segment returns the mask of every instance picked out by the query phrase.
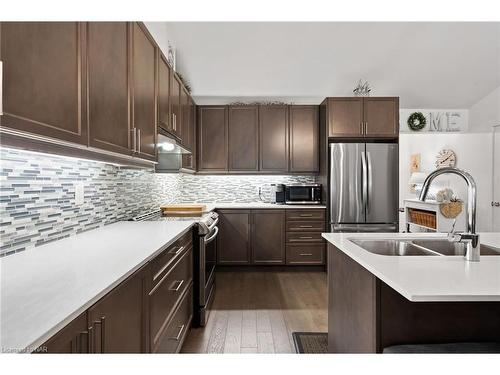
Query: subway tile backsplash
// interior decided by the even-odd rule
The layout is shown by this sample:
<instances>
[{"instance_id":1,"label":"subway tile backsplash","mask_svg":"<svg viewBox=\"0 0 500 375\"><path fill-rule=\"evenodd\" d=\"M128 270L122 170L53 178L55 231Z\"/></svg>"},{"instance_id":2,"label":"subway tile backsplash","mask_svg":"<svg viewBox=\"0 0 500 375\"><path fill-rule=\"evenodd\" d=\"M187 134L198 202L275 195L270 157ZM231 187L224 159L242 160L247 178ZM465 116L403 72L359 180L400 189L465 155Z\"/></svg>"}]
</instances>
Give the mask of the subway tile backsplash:
<instances>
[{"instance_id":1,"label":"subway tile backsplash","mask_svg":"<svg viewBox=\"0 0 500 375\"><path fill-rule=\"evenodd\" d=\"M265 195L271 183L287 183L314 182L314 177L308 176L191 175L187 174L155 174L152 170L125 168L103 163L36 153L0 147L0 256L10 255L23 250L122 220L126 220L146 210L157 209L159 205L166 203L189 202L253 202L259 200L258 189L262 185ZM84 189L84 204L75 205L75 189L78 184L82 184Z\"/></svg>"}]
</instances>

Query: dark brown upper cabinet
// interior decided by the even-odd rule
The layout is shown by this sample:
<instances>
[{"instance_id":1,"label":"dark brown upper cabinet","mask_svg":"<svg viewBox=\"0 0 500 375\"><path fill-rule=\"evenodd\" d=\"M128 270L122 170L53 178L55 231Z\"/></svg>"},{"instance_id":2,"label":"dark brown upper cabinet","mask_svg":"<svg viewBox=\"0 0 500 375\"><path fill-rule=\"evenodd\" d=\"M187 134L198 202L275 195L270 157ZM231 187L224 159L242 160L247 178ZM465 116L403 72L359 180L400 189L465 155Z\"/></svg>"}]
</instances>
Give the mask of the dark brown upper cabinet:
<instances>
[{"instance_id":1,"label":"dark brown upper cabinet","mask_svg":"<svg viewBox=\"0 0 500 375\"><path fill-rule=\"evenodd\" d=\"M170 75L170 88L169 92L170 114L171 126L173 134L179 138L181 138L181 132L182 122L181 115L182 117L181 94L182 86L176 74L172 71Z\"/></svg>"},{"instance_id":2,"label":"dark brown upper cabinet","mask_svg":"<svg viewBox=\"0 0 500 375\"><path fill-rule=\"evenodd\" d=\"M88 326L91 332L90 341L90 353L140 353L145 351L145 337L143 325L143 284L146 272L142 268L96 303L88 310Z\"/></svg>"},{"instance_id":3,"label":"dark brown upper cabinet","mask_svg":"<svg viewBox=\"0 0 500 375\"><path fill-rule=\"evenodd\" d=\"M171 71L166 59L163 54L159 53L158 64L158 126L168 131L168 132L173 133L173 125L171 119L169 101L170 92L169 94Z\"/></svg>"},{"instance_id":4,"label":"dark brown upper cabinet","mask_svg":"<svg viewBox=\"0 0 500 375\"><path fill-rule=\"evenodd\" d=\"M329 133L329 137L350 138L358 138L362 137L371 138L398 138L399 110L399 98L395 97L337 97L327 99L328 112L327 116Z\"/></svg>"},{"instance_id":5,"label":"dark brown upper cabinet","mask_svg":"<svg viewBox=\"0 0 500 375\"><path fill-rule=\"evenodd\" d=\"M154 41L143 24L137 23L133 23L133 56L132 60L133 78L133 148L137 156L151 160L156 160L157 116L156 95L156 57L157 49Z\"/></svg>"},{"instance_id":6,"label":"dark brown upper cabinet","mask_svg":"<svg viewBox=\"0 0 500 375\"><path fill-rule=\"evenodd\" d=\"M251 242L250 233L250 229L251 211L247 210L219 210L219 234L217 238L217 263L221 265L241 265L250 264L251 260L250 249Z\"/></svg>"},{"instance_id":7,"label":"dark brown upper cabinet","mask_svg":"<svg viewBox=\"0 0 500 375\"><path fill-rule=\"evenodd\" d=\"M227 171L228 165L228 110L226 106L204 106L199 108L197 115L198 131L198 170L202 172L222 172Z\"/></svg>"},{"instance_id":8,"label":"dark brown upper cabinet","mask_svg":"<svg viewBox=\"0 0 500 375\"><path fill-rule=\"evenodd\" d=\"M272 265L285 264L285 210L252 210L252 228L251 232L252 256L252 264Z\"/></svg>"},{"instance_id":9,"label":"dark brown upper cabinet","mask_svg":"<svg viewBox=\"0 0 500 375\"><path fill-rule=\"evenodd\" d=\"M259 106L259 129L260 159L259 157L260 171L268 172L283 173L288 172L288 164L289 158L288 149L289 145L288 128L288 108L284 105Z\"/></svg>"},{"instance_id":10,"label":"dark brown upper cabinet","mask_svg":"<svg viewBox=\"0 0 500 375\"><path fill-rule=\"evenodd\" d=\"M290 164L290 172L319 172L319 133L318 110L318 106L312 105L304 106L300 105L290 106Z\"/></svg>"},{"instance_id":11,"label":"dark brown upper cabinet","mask_svg":"<svg viewBox=\"0 0 500 375\"><path fill-rule=\"evenodd\" d=\"M364 99L364 110L365 132L365 136L372 137L397 137L399 132L399 98L395 97L369 97Z\"/></svg>"},{"instance_id":12,"label":"dark brown upper cabinet","mask_svg":"<svg viewBox=\"0 0 500 375\"><path fill-rule=\"evenodd\" d=\"M182 154L182 168L187 169L192 171L196 171L196 155L197 151L196 142L196 106L192 98L189 96L189 112L188 110L189 116L189 133L191 137L189 141L191 152L191 154Z\"/></svg>"},{"instance_id":13,"label":"dark brown upper cabinet","mask_svg":"<svg viewBox=\"0 0 500 375\"><path fill-rule=\"evenodd\" d=\"M87 27L87 64L88 116L89 146L129 155L131 154L131 132L132 128L130 118L130 72L128 63L130 50L130 25L125 22L88 22Z\"/></svg>"},{"instance_id":14,"label":"dark brown upper cabinet","mask_svg":"<svg viewBox=\"0 0 500 375\"><path fill-rule=\"evenodd\" d=\"M258 137L259 125L258 121L259 115L259 110L258 106L230 106L228 112L228 142L229 164L229 170L233 171L250 172L259 171Z\"/></svg>"},{"instance_id":15,"label":"dark brown upper cabinet","mask_svg":"<svg viewBox=\"0 0 500 375\"><path fill-rule=\"evenodd\" d=\"M85 39L85 24L76 22L2 22L0 26L0 58L3 62L3 114L0 118L1 126L61 140L87 145L88 141L86 118L86 77L85 66L86 58Z\"/></svg>"},{"instance_id":16,"label":"dark brown upper cabinet","mask_svg":"<svg viewBox=\"0 0 500 375\"><path fill-rule=\"evenodd\" d=\"M353 98L350 97L346 98L328 98L328 111L329 133L329 137L359 137L363 136L363 98Z\"/></svg>"},{"instance_id":17,"label":"dark brown upper cabinet","mask_svg":"<svg viewBox=\"0 0 500 375\"><path fill-rule=\"evenodd\" d=\"M191 131L190 127L189 104L189 95L184 87L181 87L180 94L180 107L181 111L180 122L181 127L180 128L180 136L182 145L187 149L191 151L191 139L192 137L190 133Z\"/></svg>"}]
</instances>

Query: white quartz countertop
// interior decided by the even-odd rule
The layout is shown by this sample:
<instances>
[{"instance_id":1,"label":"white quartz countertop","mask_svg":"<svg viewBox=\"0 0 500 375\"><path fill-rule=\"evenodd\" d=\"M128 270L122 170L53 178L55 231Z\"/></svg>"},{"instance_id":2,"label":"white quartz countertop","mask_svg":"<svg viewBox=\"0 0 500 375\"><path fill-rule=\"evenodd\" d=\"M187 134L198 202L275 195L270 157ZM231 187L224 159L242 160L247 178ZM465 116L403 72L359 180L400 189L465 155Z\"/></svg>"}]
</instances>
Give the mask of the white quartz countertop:
<instances>
[{"instance_id":1,"label":"white quartz countertop","mask_svg":"<svg viewBox=\"0 0 500 375\"><path fill-rule=\"evenodd\" d=\"M433 234L425 233L414 234L394 233L322 233L324 238L389 286L411 301L415 302L438 301L500 301L500 256L481 256L480 262L468 262L461 256L390 256L374 254L365 250L353 243L349 239L401 239L446 238L446 234L438 233ZM500 233L480 233L480 243L500 248Z\"/></svg>"},{"instance_id":2,"label":"white quartz countertop","mask_svg":"<svg viewBox=\"0 0 500 375\"><path fill-rule=\"evenodd\" d=\"M92 305L103 296L180 237L192 227L194 221L150 221L148 222L120 222L38 247L0 259L1 287L0 312L1 327L0 336L1 352L31 351L43 343L55 333Z\"/></svg>"},{"instance_id":3,"label":"white quartz countertop","mask_svg":"<svg viewBox=\"0 0 500 375\"><path fill-rule=\"evenodd\" d=\"M212 211L218 209L326 209L326 205L313 204L305 205L297 204L299 205L283 204L275 204L262 202L240 203L223 203L219 202L213 203L206 203L198 202L198 204L205 204L207 207L206 211Z\"/></svg>"}]
</instances>

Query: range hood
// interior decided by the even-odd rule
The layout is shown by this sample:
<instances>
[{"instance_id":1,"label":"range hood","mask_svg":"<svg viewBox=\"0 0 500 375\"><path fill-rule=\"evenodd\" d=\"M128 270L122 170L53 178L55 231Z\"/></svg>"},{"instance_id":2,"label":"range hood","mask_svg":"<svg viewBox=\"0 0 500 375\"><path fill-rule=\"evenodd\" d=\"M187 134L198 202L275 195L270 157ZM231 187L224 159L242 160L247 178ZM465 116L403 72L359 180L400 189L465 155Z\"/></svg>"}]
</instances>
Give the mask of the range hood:
<instances>
[{"instance_id":1,"label":"range hood","mask_svg":"<svg viewBox=\"0 0 500 375\"><path fill-rule=\"evenodd\" d=\"M172 136L160 129L158 136L157 146L158 152L158 162L155 167L155 171L158 173L167 173L178 172L182 167L182 155L192 153L186 149L178 142L176 138Z\"/></svg>"},{"instance_id":2,"label":"range hood","mask_svg":"<svg viewBox=\"0 0 500 375\"><path fill-rule=\"evenodd\" d=\"M191 152L186 149L181 145L179 143L173 136L168 135L161 130L159 131L158 138L158 144L157 142L158 153L165 154L190 154Z\"/></svg>"}]
</instances>

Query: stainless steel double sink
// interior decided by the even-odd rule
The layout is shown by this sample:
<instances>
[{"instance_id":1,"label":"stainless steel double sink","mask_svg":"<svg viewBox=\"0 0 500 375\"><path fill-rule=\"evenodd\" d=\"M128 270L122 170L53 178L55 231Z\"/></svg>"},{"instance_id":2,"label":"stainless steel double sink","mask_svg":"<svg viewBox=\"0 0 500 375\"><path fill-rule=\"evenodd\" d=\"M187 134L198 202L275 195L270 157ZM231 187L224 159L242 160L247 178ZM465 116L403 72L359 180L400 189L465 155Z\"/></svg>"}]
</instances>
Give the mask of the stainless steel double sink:
<instances>
[{"instance_id":1,"label":"stainless steel double sink","mask_svg":"<svg viewBox=\"0 0 500 375\"><path fill-rule=\"evenodd\" d=\"M466 247L464 243L451 242L445 239L440 239L402 240L371 240L353 239L352 242L369 252L376 254L390 256L464 256L466 251ZM500 248L493 247L488 245L480 244L480 254L485 256L492 255L500 255Z\"/></svg>"}]
</instances>

